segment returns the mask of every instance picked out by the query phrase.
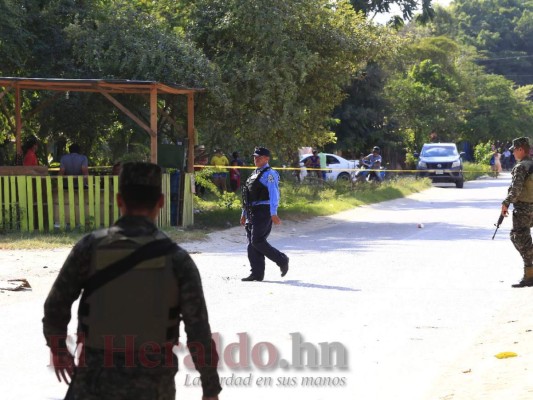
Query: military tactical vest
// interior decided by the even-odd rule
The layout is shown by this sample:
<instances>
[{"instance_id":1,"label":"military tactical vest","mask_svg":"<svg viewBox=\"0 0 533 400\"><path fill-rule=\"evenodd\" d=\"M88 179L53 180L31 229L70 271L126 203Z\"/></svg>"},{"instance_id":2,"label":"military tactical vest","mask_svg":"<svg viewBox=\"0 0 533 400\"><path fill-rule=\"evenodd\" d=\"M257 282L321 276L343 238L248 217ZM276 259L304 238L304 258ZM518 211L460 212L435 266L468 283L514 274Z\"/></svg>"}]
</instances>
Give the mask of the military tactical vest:
<instances>
[{"instance_id":1,"label":"military tactical vest","mask_svg":"<svg viewBox=\"0 0 533 400\"><path fill-rule=\"evenodd\" d=\"M242 192L247 194L243 196L246 205L250 206L250 205L257 201L267 201L270 199L269 195L268 188L259 182L262 175L266 172L272 168L268 167L264 169L259 171L259 170L254 171L251 176L247 180Z\"/></svg>"},{"instance_id":2,"label":"military tactical vest","mask_svg":"<svg viewBox=\"0 0 533 400\"><path fill-rule=\"evenodd\" d=\"M79 331L85 335L84 343L87 347L106 350L122 349L137 350L142 346L154 342L160 345L170 342L174 343L178 340L179 330L178 283L172 267L172 254L156 256L140 263L132 269L100 287L79 305ZM150 236L129 237L124 235L119 228L114 227L94 233L96 240L91 259L90 276L130 254L144 244L167 237L160 232Z\"/></svg>"},{"instance_id":3,"label":"military tactical vest","mask_svg":"<svg viewBox=\"0 0 533 400\"><path fill-rule=\"evenodd\" d=\"M528 159L520 161L520 164L525 166L528 171L528 175L524 183L524 187L517 199L517 202L533 203L533 160Z\"/></svg>"}]
</instances>

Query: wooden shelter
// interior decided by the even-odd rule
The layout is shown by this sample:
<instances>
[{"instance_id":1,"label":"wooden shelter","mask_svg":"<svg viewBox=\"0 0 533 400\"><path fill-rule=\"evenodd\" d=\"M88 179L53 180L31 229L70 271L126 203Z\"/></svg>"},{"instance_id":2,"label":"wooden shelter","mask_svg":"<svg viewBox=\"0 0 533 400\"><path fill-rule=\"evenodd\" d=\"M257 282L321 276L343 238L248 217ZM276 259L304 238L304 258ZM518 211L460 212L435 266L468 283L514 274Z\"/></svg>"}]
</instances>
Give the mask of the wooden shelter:
<instances>
[{"instance_id":1,"label":"wooden shelter","mask_svg":"<svg viewBox=\"0 0 533 400\"><path fill-rule=\"evenodd\" d=\"M37 90L67 92L93 92L100 93L135 122L151 136L151 161L157 163L157 123L158 113L164 113L164 110L158 110L158 94L183 95L187 96L187 133L188 137L187 160L187 172L192 174L194 162L194 94L206 90L197 88L185 88L177 85L152 81L125 80L89 79L24 78L14 77L0 77L0 87L4 88L0 94L0 101L10 91L14 92L15 101L14 110L15 115L16 149L18 155L22 150L21 134L24 121L21 114L21 98L23 90ZM113 94L128 94L149 95L150 117L150 122L149 126L137 117L114 97ZM48 105L43 103L31 113L30 117Z\"/></svg>"},{"instance_id":2,"label":"wooden shelter","mask_svg":"<svg viewBox=\"0 0 533 400\"><path fill-rule=\"evenodd\" d=\"M193 225L193 198L192 191L195 137L194 118L194 94L206 90L199 88L186 88L178 85L151 81L104 79L66 79L42 78L0 77L0 102L5 112L9 113L4 101L5 95L10 92L14 92L14 108L15 122L10 121L11 128L15 133L17 154L22 154L22 140L21 135L24 122L49 105L63 92L89 92L100 93L150 135L151 143L151 162L158 163L158 140L157 123L159 114L163 115L170 123L177 125L175 121L163 110L158 107L158 95L182 95L187 96L187 162L184 177L184 190L182 226ZM149 96L150 120L148 125L138 117L113 96L117 94L128 94ZM21 100L24 90L59 92L49 100L44 101L26 115L21 116Z\"/></svg>"}]
</instances>

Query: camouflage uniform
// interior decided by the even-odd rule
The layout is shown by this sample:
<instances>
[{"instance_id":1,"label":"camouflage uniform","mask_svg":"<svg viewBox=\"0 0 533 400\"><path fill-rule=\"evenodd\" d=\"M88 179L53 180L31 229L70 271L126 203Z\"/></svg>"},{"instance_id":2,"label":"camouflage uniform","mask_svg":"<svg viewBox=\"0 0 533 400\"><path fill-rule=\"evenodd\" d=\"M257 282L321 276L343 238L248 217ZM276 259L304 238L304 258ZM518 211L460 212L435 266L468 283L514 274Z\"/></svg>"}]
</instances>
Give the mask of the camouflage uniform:
<instances>
[{"instance_id":1,"label":"camouflage uniform","mask_svg":"<svg viewBox=\"0 0 533 400\"><path fill-rule=\"evenodd\" d=\"M174 378L178 368L176 355L162 351L158 354L150 354L148 359L158 365L151 368L141 364L136 357L134 364L128 363L124 354L119 351L112 354L112 365L105 364L106 350L84 346L69 392L76 399L93 400L114 399L143 399L165 400L175 399L176 392ZM217 369L218 356L212 337L199 272L194 262L185 250L176 245L175 251L170 256L178 290L179 320L184 320L187 342L195 367L200 373L204 396L216 396L221 390ZM103 235L101 230L87 235L75 245L65 262L46 300L44 307L43 330L47 343L53 353L65 351L65 342L67 327L71 317L71 306L80 295L90 275L94 247ZM110 230L118 230L127 237L162 235L151 219L144 217L126 215L118 220ZM78 326L78 342L83 342L81 322ZM97 290L92 296L98 296ZM140 179L135 178L136 185Z\"/></svg>"},{"instance_id":2,"label":"camouflage uniform","mask_svg":"<svg viewBox=\"0 0 533 400\"><path fill-rule=\"evenodd\" d=\"M526 157L515 165L512 171L512 182L508 190L508 195L502 203L508 207L512 202L513 206L513 227L510 233L510 237L512 242L522 257L524 262L524 267L531 267L533 264L533 247L531 233L531 228L533 225L533 193L527 193L527 182L530 177L530 170L533 166L533 161L530 157Z\"/></svg>"}]
</instances>

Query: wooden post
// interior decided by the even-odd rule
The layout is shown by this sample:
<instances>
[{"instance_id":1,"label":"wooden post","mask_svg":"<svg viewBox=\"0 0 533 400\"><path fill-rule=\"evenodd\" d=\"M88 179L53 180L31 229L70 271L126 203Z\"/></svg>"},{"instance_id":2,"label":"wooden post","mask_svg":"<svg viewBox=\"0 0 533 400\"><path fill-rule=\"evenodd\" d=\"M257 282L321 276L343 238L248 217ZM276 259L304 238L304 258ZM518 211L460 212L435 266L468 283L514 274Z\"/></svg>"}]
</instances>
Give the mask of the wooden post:
<instances>
[{"instance_id":1,"label":"wooden post","mask_svg":"<svg viewBox=\"0 0 533 400\"><path fill-rule=\"evenodd\" d=\"M157 163L157 152L158 140L157 135L158 137L157 130L157 110L158 112L157 103L157 86L152 86L150 93L150 126L151 130L150 134L151 138L151 163Z\"/></svg>"},{"instance_id":2,"label":"wooden post","mask_svg":"<svg viewBox=\"0 0 533 400\"><path fill-rule=\"evenodd\" d=\"M188 122L187 129L188 136L187 169L187 173L194 173L194 148L195 144L194 119L194 93L187 93L188 118Z\"/></svg>"},{"instance_id":3,"label":"wooden post","mask_svg":"<svg viewBox=\"0 0 533 400\"><path fill-rule=\"evenodd\" d=\"M21 129L22 125L21 120L20 89L17 85L15 92L15 115L16 137L16 153L22 155Z\"/></svg>"}]
</instances>

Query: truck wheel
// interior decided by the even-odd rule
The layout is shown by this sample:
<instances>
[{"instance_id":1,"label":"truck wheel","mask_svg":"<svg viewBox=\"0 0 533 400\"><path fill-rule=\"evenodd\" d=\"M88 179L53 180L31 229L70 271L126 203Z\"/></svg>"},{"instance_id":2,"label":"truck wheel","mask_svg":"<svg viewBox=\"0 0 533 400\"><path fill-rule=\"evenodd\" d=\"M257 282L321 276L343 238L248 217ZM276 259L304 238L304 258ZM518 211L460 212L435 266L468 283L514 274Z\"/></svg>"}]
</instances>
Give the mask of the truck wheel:
<instances>
[{"instance_id":1,"label":"truck wheel","mask_svg":"<svg viewBox=\"0 0 533 400\"><path fill-rule=\"evenodd\" d=\"M460 181L456 181L456 188L463 188L464 184L464 180L458 180Z\"/></svg>"}]
</instances>

